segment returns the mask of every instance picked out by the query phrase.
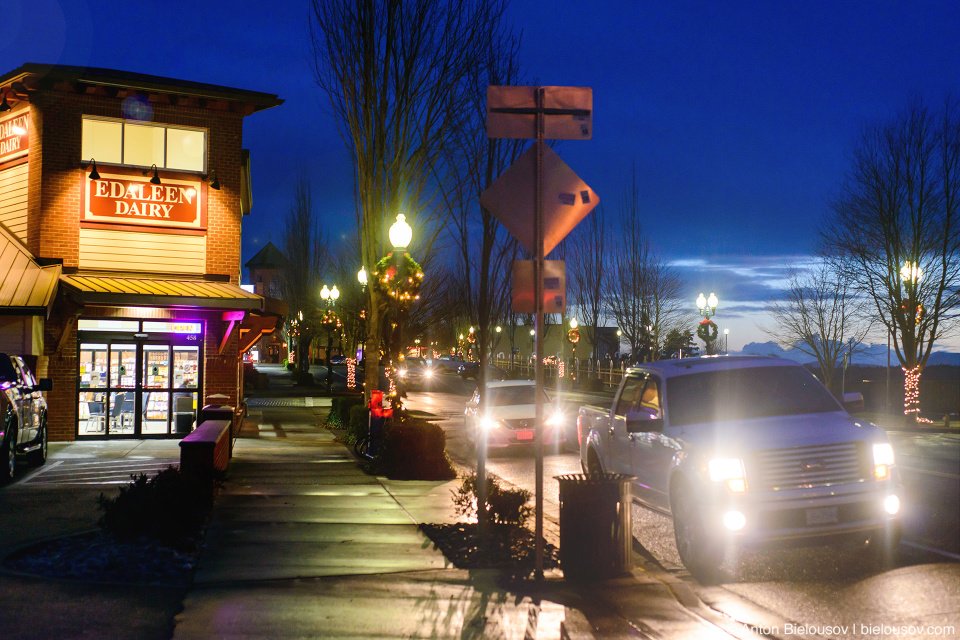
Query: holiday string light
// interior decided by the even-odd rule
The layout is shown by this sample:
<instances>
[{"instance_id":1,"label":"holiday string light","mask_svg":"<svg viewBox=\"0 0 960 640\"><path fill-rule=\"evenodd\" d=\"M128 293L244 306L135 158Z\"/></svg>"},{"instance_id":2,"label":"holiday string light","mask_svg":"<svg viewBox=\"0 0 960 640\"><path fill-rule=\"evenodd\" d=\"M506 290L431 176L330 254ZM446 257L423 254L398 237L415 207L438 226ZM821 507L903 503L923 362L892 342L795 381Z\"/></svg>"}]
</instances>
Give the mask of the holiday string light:
<instances>
[{"instance_id":1,"label":"holiday string light","mask_svg":"<svg viewBox=\"0 0 960 640\"><path fill-rule=\"evenodd\" d=\"M908 416L913 414L914 421L924 423L932 423L932 421L919 417L919 382L921 374L920 366L909 369L903 368L905 382L904 383L904 414Z\"/></svg>"},{"instance_id":2,"label":"holiday string light","mask_svg":"<svg viewBox=\"0 0 960 640\"><path fill-rule=\"evenodd\" d=\"M565 372L564 362L561 361L558 366L558 376L561 378L565 377L564 376L564 370Z\"/></svg>"},{"instance_id":3,"label":"holiday string light","mask_svg":"<svg viewBox=\"0 0 960 640\"><path fill-rule=\"evenodd\" d=\"M350 358L346 359L347 367L347 384L348 388L353 388L356 383L356 370L357 360Z\"/></svg>"}]
</instances>

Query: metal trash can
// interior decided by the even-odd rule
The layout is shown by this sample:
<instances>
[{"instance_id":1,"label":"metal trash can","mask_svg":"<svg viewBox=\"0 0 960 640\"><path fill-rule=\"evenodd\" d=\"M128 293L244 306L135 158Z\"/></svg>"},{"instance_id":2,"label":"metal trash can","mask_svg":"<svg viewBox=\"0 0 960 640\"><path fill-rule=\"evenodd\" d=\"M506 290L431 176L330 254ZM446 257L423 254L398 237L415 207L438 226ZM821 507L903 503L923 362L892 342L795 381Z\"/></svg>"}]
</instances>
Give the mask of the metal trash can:
<instances>
[{"instance_id":1,"label":"metal trash can","mask_svg":"<svg viewBox=\"0 0 960 640\"><path fill-rule=\"evenodd\" d=\"M174 417L177 434L186 435L192 431L194 423L194 401L192 395L186 395L176 396L174 402Z\"/></svg>"},{"instance_id":2,"label":"metal trash can","mask_svg":"<svg viewBox=\"0 0 960 640\"><path fill-rule=\"evenodd\" d=\"M609 474L569 474L555 477L559 484L560 520L560 565L566 580L591 580L615 577L629 572L632 567L632 533L630 484L635 476Z\"/></svg>"}]
</instances>

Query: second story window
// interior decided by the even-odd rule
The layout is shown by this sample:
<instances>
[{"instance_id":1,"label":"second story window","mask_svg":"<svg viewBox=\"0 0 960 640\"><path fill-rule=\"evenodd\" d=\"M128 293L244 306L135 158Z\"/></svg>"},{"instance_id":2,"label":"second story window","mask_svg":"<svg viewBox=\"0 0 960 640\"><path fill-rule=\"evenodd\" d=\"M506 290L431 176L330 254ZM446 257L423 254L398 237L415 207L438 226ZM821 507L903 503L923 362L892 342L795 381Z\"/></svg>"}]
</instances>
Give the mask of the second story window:
<instances>
[{"instance_id":1,"label":"second story window","mask_svg":"<svg viewBox=\"0 0 960 640\"><path fill-rule=\"evenodd\" d=\"M138 122L84 117L82 125L82 160L93 158L101 165L114 164L148 168L155 164L160 169L165 169L205 173L206 145L206 132L201 129L167 126Z\"/></svg>"}]
</instances>

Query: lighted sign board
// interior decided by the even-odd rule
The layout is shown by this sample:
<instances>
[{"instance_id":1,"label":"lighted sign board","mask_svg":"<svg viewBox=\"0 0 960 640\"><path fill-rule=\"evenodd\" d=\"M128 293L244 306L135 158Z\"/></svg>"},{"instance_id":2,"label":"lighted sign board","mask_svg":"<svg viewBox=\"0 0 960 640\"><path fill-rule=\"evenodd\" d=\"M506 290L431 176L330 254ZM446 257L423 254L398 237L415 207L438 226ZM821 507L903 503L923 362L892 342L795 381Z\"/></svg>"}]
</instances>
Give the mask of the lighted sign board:
<instances>
[{"instance_id":1,"label":"lighted sign board","mask_svg":"<svg viewBox=\"0 0 960 640\"><path fill-rule=\"evenodd\" d=\"M203 194L200 179L189 180L164 177L160 185L150 184L150 177L141 177L139 171L134 175L110 173L100 169L100 180L91 180L88 173L84 172L85 198L83 221L104 223L192 229L202 229L205 225L202 200Z\"/></svg>"},{"instance_id":2,"label":"lighted sign board","mask_svg":"<svg viewBox=\"0 0 960 640\"><path fill-rule=\"evenodd\" d=\"M197 334L202 333L202 324L199 322L191 322L179 321L165 322L145 321L143 324L143 330L147 332L164 333L193 334Z\"/></svg>"},{"instance_id":3,"label":"lighted sign board","mask_svg":"<svg viewBox=\"0 0 960 640\"><path fill-rule=\"evenodd\" d=\"M21 110L12 115L0 119L0 164L27 154L29 149L29 110Z\"/></svg>"}]
</instances>

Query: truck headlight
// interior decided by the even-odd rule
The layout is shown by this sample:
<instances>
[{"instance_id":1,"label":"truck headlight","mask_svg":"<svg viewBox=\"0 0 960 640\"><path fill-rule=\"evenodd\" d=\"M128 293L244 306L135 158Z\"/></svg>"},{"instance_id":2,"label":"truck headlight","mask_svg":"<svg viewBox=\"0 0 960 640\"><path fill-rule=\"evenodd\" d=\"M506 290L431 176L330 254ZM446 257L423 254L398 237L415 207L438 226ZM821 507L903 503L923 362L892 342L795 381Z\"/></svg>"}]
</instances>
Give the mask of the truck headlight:
<instances>
[{"instance_id":1,"label":"truck headlight","mask_svg":"<svg viewBox=\"0 0 960 640\"><path fill-rule=\"evenodd\" d=\"M738 493L746 490L742 461L738 458L716 458L709 461L708 466L709 477L714 482L725 482L728 488L732 491Z\"/></svg>"},{"instance_id":2,"label":"truck headlight","mask_svg":"<svg viewBox=\"0 0 960 640\"><path fill-rule=\"evenodd\" d=\"M555 427L562 425L563 421L563 416L561 412L557 411L550 416L546 421L547 425Z\"/></svg>"},{"instance_id":3,"label":"truck headlight","mask_svg":"<svg viewBox=\"0 0 960 640\"><path fill-rule=\"evenodd\" d=\"M894 464L894 453L891 443L875 443L872 448L875 467L875 478L879 480L883 480L889 477L890 473L890 469Z\"/></svg>"},{"instance_id":4,"label":"truck headlight","mask_svg":"<svg viewBox=\"0 0 960 640\"><path fill-rule=\"evenodd\" d=\"M398 370L400 377L405 377L407 373L407 370L404 368L402 368Z\"/></svg>"},{"instance_id":5,"label":"truck headlight","mask_svg":"<svg viewBox=\"0 0 960 640\"><path fill-rule=\"evenodd\" d=\"M433 372L431 369L425 369L423 374L425 378L432 378Z\"/></svg>"}]
</instances>

